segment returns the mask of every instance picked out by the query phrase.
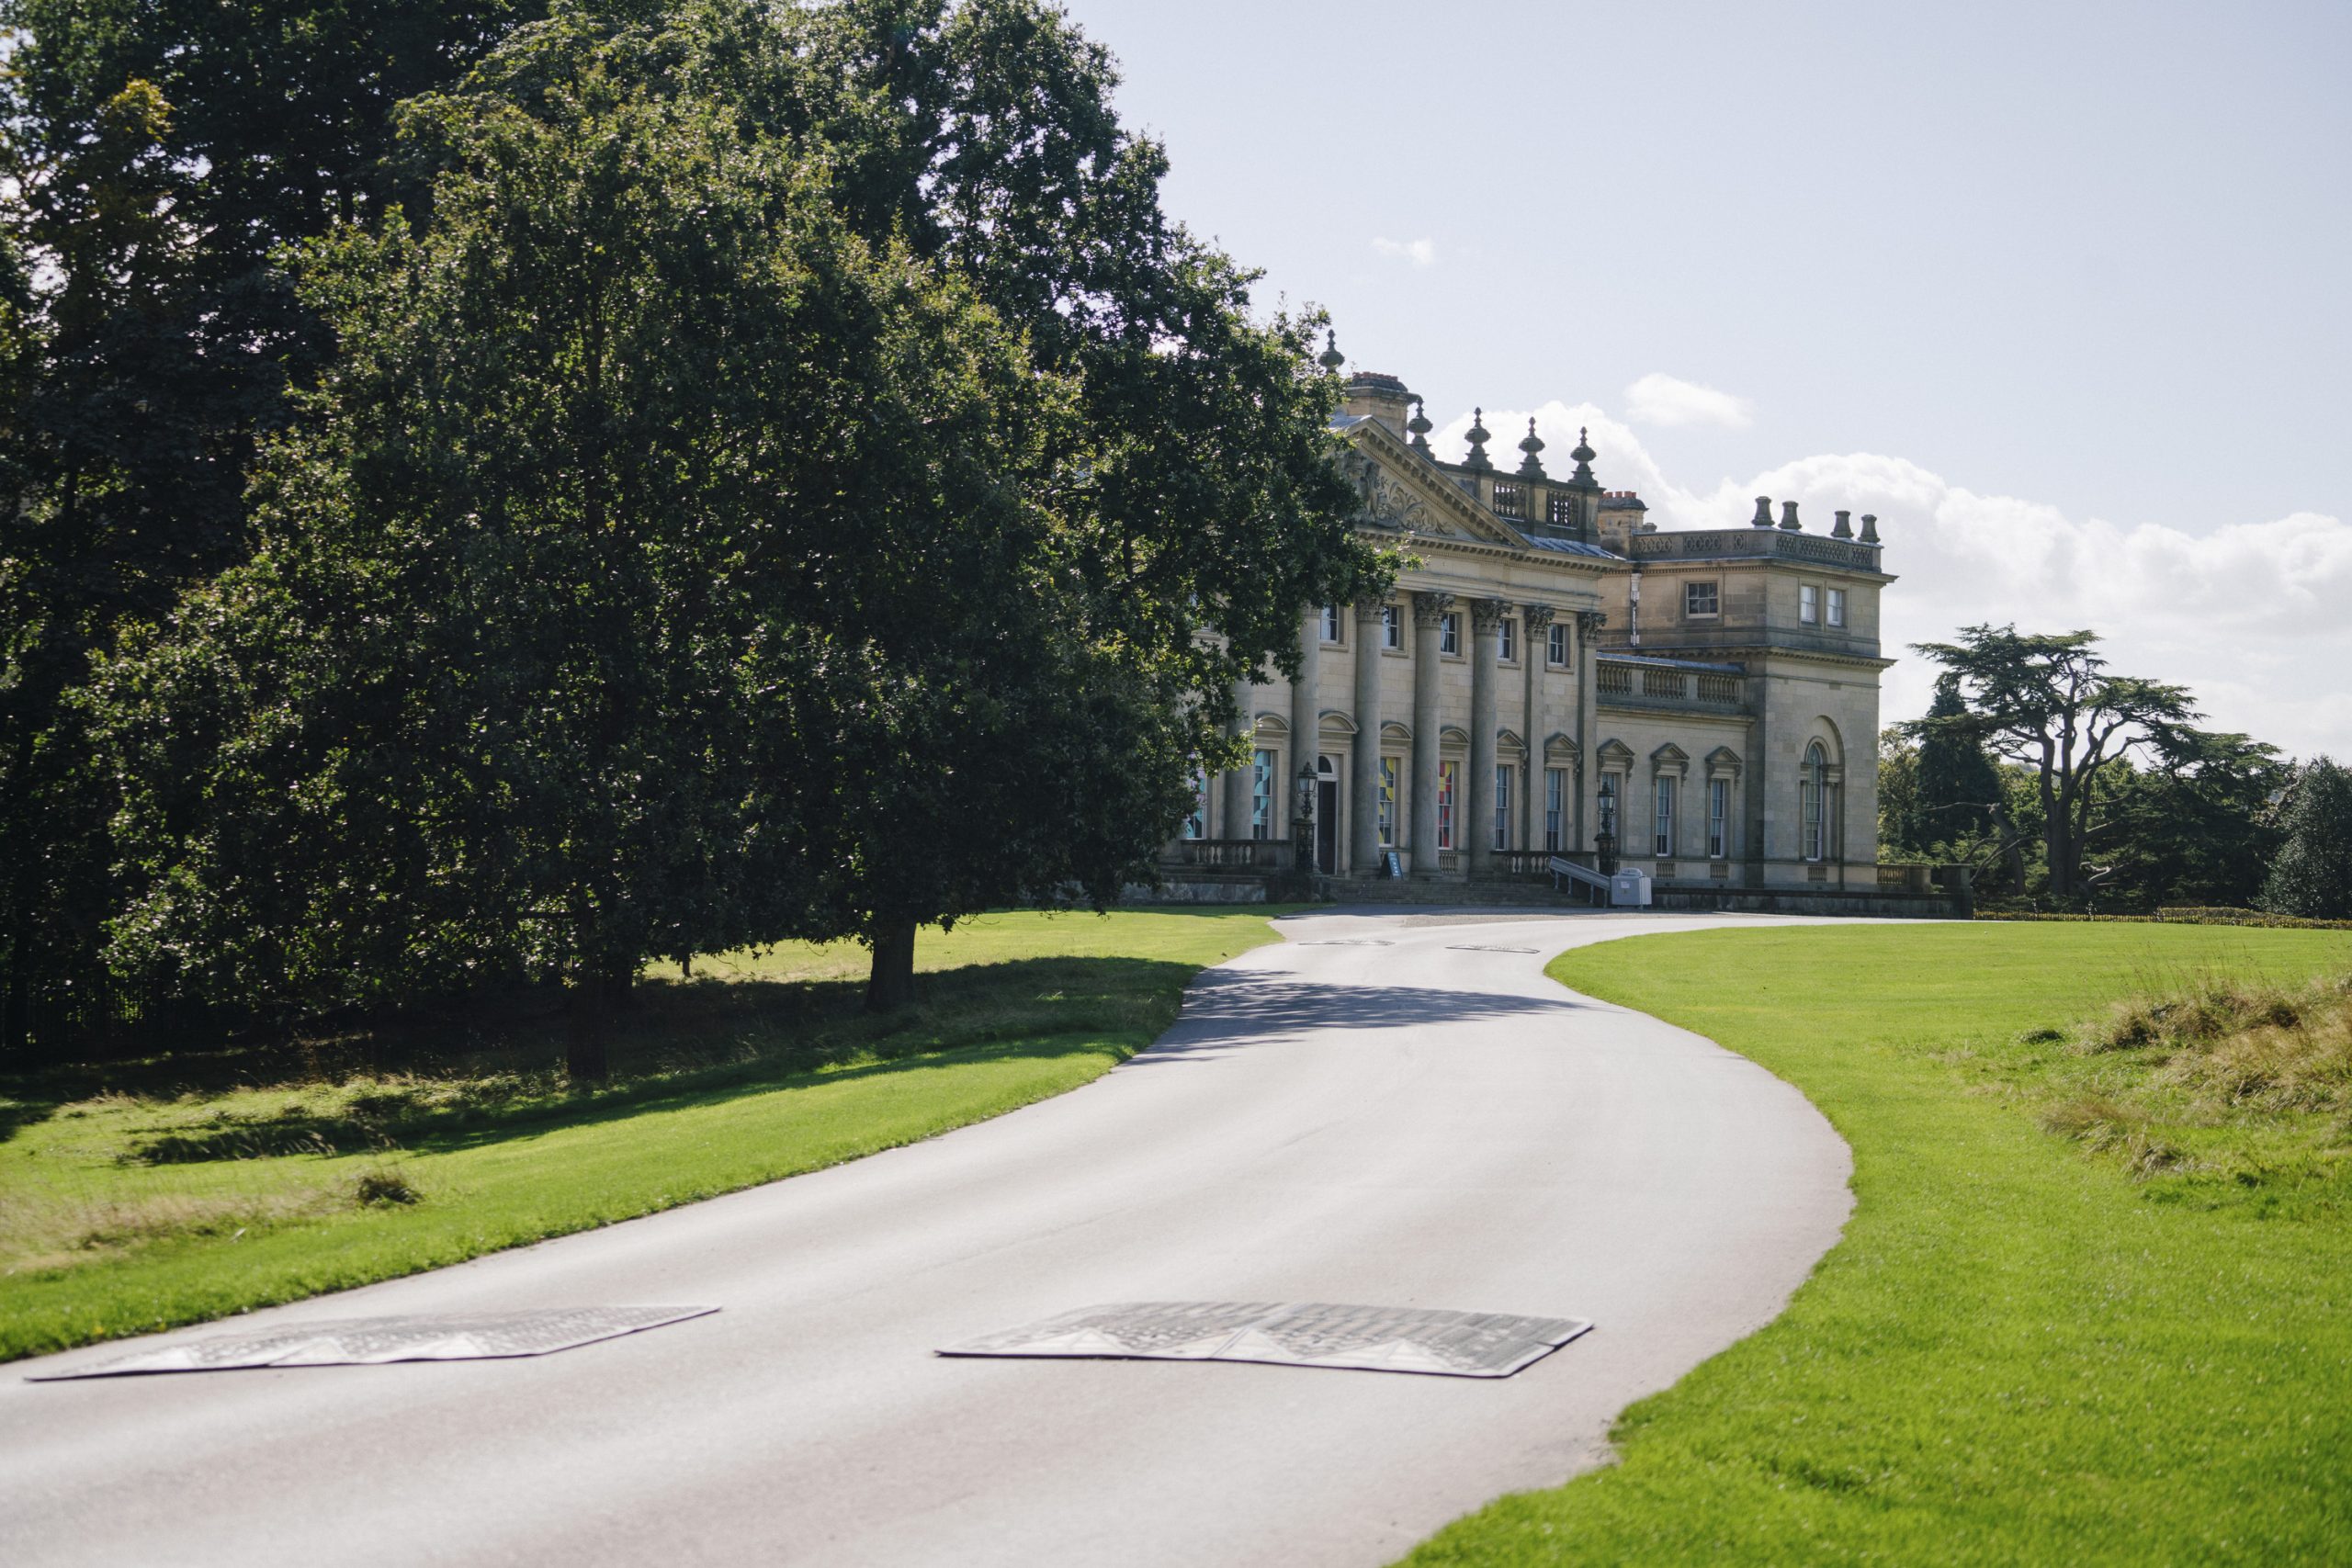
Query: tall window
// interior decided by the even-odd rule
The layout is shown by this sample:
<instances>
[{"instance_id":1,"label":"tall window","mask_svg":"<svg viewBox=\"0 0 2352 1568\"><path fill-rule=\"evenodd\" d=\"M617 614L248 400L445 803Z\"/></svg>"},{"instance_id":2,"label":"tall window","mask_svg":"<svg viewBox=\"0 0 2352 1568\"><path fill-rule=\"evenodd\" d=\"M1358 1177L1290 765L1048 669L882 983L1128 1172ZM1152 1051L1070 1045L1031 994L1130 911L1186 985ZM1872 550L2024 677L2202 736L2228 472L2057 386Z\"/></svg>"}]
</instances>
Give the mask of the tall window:
<instances>
[{"instance_id":1,"label":"tall window","mask_svg":"<svg viewBox=\"0 0 2352 1568\"><path fill-rule=\"evenodd\" d=\"M1383 646L1391 649L1401 649L1403 643L1402 626L1403 615L1401 606L1392 604L1383 605Z\"/></svg>"},{"instance_id":2,"label":"tall window","mask_svg":"<svg viewBox=\"0 0 2352 1568\"><path fill-rule=\"evenodd\" d=\"M1495 808L1492 849L1504 850L1510 848L1509 836L1511 811L1511 789L1513 770L1508 764L1498 764L1495 769Z\"/></svg>"},{"instance_id":3,"label":"tall window","mask_svg":"<svg viewBox=\"0 0 2352 1568\"><path fill-rule=\"evenodd\" d=\"M1396 841L1396 794L1399 761L1393 757L1385 757L1380 760L1377 812L1379 843L1385 847L1394 847Z\"/></svg>"},{"instance_id":4,"label":"tall window","mask_svg":"<svg viewBox=\"0 0 2352 1568\"><path fill-rule=\"evenodd\" d=\"M1454 848L1454 808L1456 796L1455 786L1458 765L1453 761L1442 761L1439 766L1438 822L1439 850L1449 850Z\"/></svg>"},{"instance_id":5,"label":"tall window","mask_svg":"<svg viewBox=\"0 0 2352 1568\"><path fill-rule=\"evenodd\" d=\"M1808 583L1800 586L1800 621L1804 624L1817 624L1820 618L1819 604L1819 588L1815 585Z\"/></svg>"},{"instance_id":6,"label":"tall window","mask_svg":"<svg viewBox=\"0 0 2352 1568\"><path fill-rule=\"evenodd\" d=\"M1709 854L1711 859L1723 860L1728 858L1728 779L1715 778L1709 781Z\"/></svg>"},{"instance_id":7,"label":"tall window","mask_svg":"<svg viewBox=\"0 0 2352 1568\"><path fill-rule=\"evenodd\" d=\"M1209 809L1209 787L1206 773L1195 767L1192 780L1192 803L1182 827L1182 836L1189 840L1205 839Z\"/></svg>"},{"instance_id":8,"label":"tall window","mask_svg":"<svg viewBox=\"0 0 2352 1568\"><path fill-rule=\"evenodd\" d=\"M1274 786L1278 776L1275 766L1276 752L1261 749L1254 753L1251 807L1251 839L1264 840L1273 837Z\"/></svg>"},{"instance_id":9,"label":"tall window","mask_svg":"<svg viewBox=\"0 0 2352 1568\"><path fill-rule=\"evenodd\" d=\"M1818 742L1813 742L1806 751L1801 788L1801 806L1804 859L1819 862L1826 857L1826 754Z\"/></svg>"},{"instance_id":10,"label":"tall window","mask_svg":"<svg viewBox=\"0 0 2352 1568\"><path fill-rule=\"evenodd\" d=\"M1671 856L1674 852L1674 807L1679 781L1672 776L1661 776L1656 782L1656 812L1654 825L1654 852L1660 856Z\"/></svg>"},{"instance_id":11,"label":"tall window","mask_svg":"<svg viewBox=\"0 0 2352 1568\"><path fill-rule=\"evenodd\" d=\"M1600 782L1598 807L1598 831L1614 837L1618 830L1619 787L1617 775L1604 773Z\"/></svg>"},{"instance_id":12,"label":"tall window","mask_svg":"<svg viewBox=\"0 0 2352 1568\"><path fill-rule=\"evenodd\" d=\"M1460 616L1458 613L1447 613L1442 616L1440 632L1440 652L1444 655L1457 655L1461 651L1460 630Z\"/></svg>"},{"instance_id":13,"label":"tall window","mask_svg":"<svg viewBox=\"0 0 2352 1568\"><path fill-rule=\"evenodd\" d=\"M1718 583L1713 581L1685 582L1685 617L1699 618L1717 617L1719 614L1719 595Z\"/></svg>"},{"instance_id":14,"label":"tall window","mask_svg":"<svg viewBox=\"0 0 2352 1568\"><path fill-rule=\"evenodd\" d=\"M1341 607L1335 604L1323 606L1321 639L1326 644L1338 644L1343 641Z\"/></svg>"},{"instance_id":15,"label":"tall window","mask_svg":"<svg viewBox=\"0 0 2352 1568\"><path fill-rule=\"evenodd\" d=\"M1564 623L1555 621L1548 628L1547 663L1555 667L1566 667L1569 662L1568 626Z\"/></svg>"},{"instance_id":16,"label":"tall window","mask_svg":"<svg viewBox=\"0 0 2352 1568\"><path fill-rule=\"evenodd\" d=\"M1516 621L1507 618L1498 623L1498 659L1505 662L1514 661L1518 659L1516 631Z\"/></svg>"},{"instance_id":17,"label":"tall window","mask_svg":"<svg viewBox=\"0 0 2352 1568\"><path fill-rule=\"evenodd\" d=\"M1836 627L1843 627L1847 623L1847 591L1839 588L1832 588L1827 591L1827 607L1826 625Z\"/></svg>"},{"instance_id":18,"label":"tall window","mask_svg":"<svg viewBox=\"0 0 2352 1568\"><path fill-rule=\"evenodd\" d=\"M1564 846L1566 770L1556 768L1545 769L1544 847L1548 852L1558 852Z\"/></svg>"}]
</instances>

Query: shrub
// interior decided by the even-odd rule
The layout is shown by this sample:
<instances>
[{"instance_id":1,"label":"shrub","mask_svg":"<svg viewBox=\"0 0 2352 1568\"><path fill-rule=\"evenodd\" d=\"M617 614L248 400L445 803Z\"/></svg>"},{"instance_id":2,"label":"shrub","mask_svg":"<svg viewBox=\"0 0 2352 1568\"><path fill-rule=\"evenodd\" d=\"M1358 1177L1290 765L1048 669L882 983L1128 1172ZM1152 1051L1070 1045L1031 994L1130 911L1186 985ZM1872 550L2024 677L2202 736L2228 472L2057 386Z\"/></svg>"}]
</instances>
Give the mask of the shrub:
<instances>
[{"instance_id":1,"label":"shrub","mask_svg":"<svg viewBox=\"0 0 2352 1568\"><path fill-rule=\"evenodd\" d=\"M361 1173L354 1180L354 1200L359 1205L413 1205L422 1201L423 1193L397 1168L380 1168Z\"/></svg>"}]
</instances>

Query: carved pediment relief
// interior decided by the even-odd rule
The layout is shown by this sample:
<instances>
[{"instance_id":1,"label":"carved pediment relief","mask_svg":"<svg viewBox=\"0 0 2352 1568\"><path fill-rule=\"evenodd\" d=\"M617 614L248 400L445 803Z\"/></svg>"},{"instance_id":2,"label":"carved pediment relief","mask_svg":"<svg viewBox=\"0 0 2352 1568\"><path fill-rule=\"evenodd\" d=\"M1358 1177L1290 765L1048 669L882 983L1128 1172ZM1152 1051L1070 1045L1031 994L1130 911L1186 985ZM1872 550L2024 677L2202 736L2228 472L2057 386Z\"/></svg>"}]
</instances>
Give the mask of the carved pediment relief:
<instances>
[{"instance_id":1,"label":"carved pediment relief","mask_svg":"<svg viewBox=\"0 0 2352 1568\"><path fill-rule=\"evenodd\" d=\"M1340 460L1342 472L1359 495L1358 524L1426 536L1450 536L1521 547L1525 541L1471 498L1454 488L1450 479L1408 451L1394 456L1367 449L1377 446L1382 439L1360 427L1355 439Z\"/></svg>"},{"instance_id":2,"label":"carved pediment relief","mask_svg":"<svg viewBox=\"0 0 2352 1568\"><path fill-rule=\"evenodd\" d=\"M1355 522L1379 527L1423 533L1441 531L1442 526L1432 515L1425 499L1414 493L1399 478L1361 450L1351 450L1342 460L1343 469L1358 492L1360 504Z\"/></svg>"}]
</instances>

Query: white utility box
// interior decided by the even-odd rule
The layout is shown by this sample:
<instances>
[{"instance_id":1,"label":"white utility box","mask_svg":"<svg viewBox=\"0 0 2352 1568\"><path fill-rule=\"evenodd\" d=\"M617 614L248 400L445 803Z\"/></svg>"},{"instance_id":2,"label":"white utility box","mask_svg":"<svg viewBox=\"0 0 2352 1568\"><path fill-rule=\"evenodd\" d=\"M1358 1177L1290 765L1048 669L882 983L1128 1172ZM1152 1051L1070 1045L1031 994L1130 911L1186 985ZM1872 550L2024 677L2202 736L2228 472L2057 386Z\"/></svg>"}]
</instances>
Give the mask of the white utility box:
<instances>
[{"instance_id":1,"label":"white utility box","mask_svg":"<svg viewBox=\"0 0 2352 1568\"><path fill-rule=\"evenodd\" d=\"M1611 907L1646 908L1652 904L1652 879L1648 874L1636 869L1620 869L1611 877Z\"/></svg>"}]
</instances>

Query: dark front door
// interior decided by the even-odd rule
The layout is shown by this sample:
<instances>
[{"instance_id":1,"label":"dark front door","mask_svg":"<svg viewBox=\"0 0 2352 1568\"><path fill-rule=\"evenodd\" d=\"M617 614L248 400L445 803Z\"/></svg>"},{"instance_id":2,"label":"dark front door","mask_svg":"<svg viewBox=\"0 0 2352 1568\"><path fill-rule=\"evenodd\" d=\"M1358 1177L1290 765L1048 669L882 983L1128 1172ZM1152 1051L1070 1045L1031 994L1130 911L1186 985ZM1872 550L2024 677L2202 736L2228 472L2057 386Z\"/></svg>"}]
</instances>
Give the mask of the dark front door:
<instances>
[{"instance_id":1,"label":"dark front door","mask_svg":"<svg viewBox=\"0 0 2352 1568\"><path fill-rule=\"evenodd\" d=\"M1322 778L1317 781L1316 816L1316 860L1318 869L1328 874L1335 873L1337 853L1338 782L1331 778Z\"/></svg>"}]
</instances>

